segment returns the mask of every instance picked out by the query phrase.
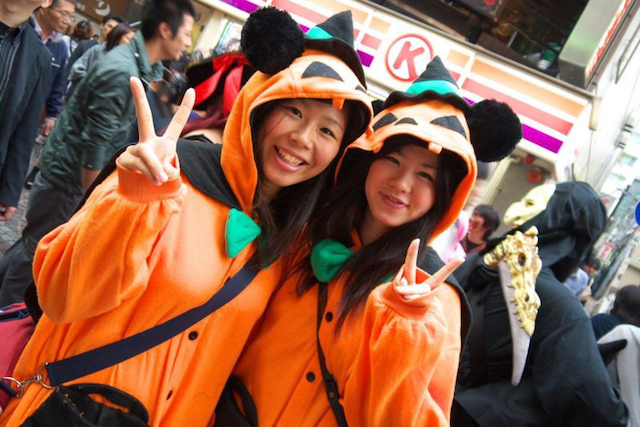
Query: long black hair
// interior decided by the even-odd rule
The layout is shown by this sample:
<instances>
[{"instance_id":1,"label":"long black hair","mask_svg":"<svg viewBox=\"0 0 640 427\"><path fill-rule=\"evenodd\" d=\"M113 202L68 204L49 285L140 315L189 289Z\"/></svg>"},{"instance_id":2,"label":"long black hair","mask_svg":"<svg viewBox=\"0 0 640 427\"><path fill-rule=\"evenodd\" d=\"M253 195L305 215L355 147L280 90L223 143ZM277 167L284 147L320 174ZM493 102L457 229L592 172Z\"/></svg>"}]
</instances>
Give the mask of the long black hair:
<instances>
[{"instance_id":1,"label":"long black hair","mask_svg":"<svg viewBox=\"0 0 640 427\"><path fill-rule=\"evenodd\" d=\"M339 271L336 278L346 275L344 291L340 303L340 311L337 325L339 329L350 312L360 309L373 289L391 277L404 263L407 248L413 239L420 238L422 242L428 242L436 226L442 219L450 207L454 192L468 171L461 158L451 152L444 150L440 154L439 170L436 179L435 202L432 208L420 218L389 230L377 239L361 248ZM367 202L364 188L367 175L372 162L400 149L404 145L412 144L425 148L425 142L406 135L398 135L388 139L381 151L377 154L358 152L349 164L343 167L339 181L331 193L327 201L311 219L305 232L306 243L311 247L323 239L332 239L348 246L353 245L352 234L353 230L357 230L363 219L367 206ZM300 295L318 283L311 269L310 254L292 268L301 275L297 288ZM418 258L418 264L423 260L425 253L421 248Z\"/></svg>"},{"instance_id":2,"label":"long black hair","mask_svg":"<svg viewBox=\"0 0 640 427\"><path fill-rule=\"evenodd\" d=\"M265 200L263 186L265 181L259 156L259 152L256 142L257 129L271 110L285 100L271 102L253 112L251 118L252 138L254 142L254 157L258 170L258 184L254 201L253 212L258 218L263 230L258 242L259 248L254 258L253 264L263 268L282 255L286 264L293 255L289 251L298 241L304 227L318 206L324 203L330 188L337 164L346 146L358 136L353 130L345 132L338 154L326 169L315 177L300 183L280 189L274 198L267 203ZM359 129L366 119L363 115L362 108L356 108L353 101L346 101L343 108L347 108L349 112L349 118L347 129Z\"/></svg>"}]
</instances>

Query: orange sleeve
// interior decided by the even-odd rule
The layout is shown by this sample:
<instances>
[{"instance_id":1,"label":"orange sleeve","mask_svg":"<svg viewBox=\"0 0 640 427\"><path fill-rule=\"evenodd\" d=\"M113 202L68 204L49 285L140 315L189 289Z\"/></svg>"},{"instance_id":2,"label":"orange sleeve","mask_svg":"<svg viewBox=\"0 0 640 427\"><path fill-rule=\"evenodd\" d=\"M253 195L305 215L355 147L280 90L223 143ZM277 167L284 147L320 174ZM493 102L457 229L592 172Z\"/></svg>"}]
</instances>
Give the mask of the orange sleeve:
<instances>
[{"instance_id":1,"label":"orange sleeve","mask_svg":"<svg viewBox=\"0 0 640 427\"><path fill-rule=\"evenodd\" d=\"M39 302L44 312L54 323L66 323L104 313L120 305L124 300L139 295L146 287L149 275L147 260L159 235L173 214L179 211L184 201L185 187L179 177L158 187L141 175L119 167L116 172L96 188L82 209L67 222L44 237L39 244L34 257L34 277L37 285Z\"/></svg>"},{"instance_id":2,"label":"orange sleeve","mask_svg":"<svg viewBox=\"0 0 640 427\"><path fill-rule=\"evenodd\" d=\"M450 299L440 299L440 288L449 288L442 284L421 298L409 302L404 300L395 290L391 283L379 287L370 295L364 309L363 340L352 370L345 384L344 405L348 423L354 425L449 426L451 401L457 372L458 355L449 351L450 341L460 340L460 330L450 330L448 311L460 313L459 300L457 308L444 305L452 303ZM418 271L418 281L426 280L426 273ZM449 337L457 334L457 338Z\"/></svg>"}]
</instances>

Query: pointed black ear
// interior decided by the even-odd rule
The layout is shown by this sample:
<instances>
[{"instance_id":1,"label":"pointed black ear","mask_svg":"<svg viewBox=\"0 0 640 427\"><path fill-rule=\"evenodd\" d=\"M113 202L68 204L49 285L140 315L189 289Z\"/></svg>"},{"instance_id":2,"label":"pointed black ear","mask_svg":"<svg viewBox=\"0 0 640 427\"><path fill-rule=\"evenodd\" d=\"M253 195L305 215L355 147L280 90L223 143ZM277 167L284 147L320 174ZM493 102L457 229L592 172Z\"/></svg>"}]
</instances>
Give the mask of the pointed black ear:
<instances>
[{"instance_id":1,"label":"pointed black ear","mask_svg":"<svg viewBox=\"0 0 640 427\"><path fill-rule=\"evenodd\" d=\"M486 162L493 162L501 160L511 153L522 138L522 126L517 116L507 104L493 100L485 100L473 105L470 112L466 116L470 132L470 139L478 160Z\"/></svg>"},{"instance_id":2,"label":"pointed black ear","mask_svg":"<svg viewBox=\"0 0 640 427\"><path fill-rule=\"evenodd\" d=\"M252 66L262 72L269 74L274 74L286 68L298 57L304 52L304 35L299 26L288 13L273 7L264 7L250 14L242 29L241 40L241 49L247 59Z\"/></svg>"}]
</instances>

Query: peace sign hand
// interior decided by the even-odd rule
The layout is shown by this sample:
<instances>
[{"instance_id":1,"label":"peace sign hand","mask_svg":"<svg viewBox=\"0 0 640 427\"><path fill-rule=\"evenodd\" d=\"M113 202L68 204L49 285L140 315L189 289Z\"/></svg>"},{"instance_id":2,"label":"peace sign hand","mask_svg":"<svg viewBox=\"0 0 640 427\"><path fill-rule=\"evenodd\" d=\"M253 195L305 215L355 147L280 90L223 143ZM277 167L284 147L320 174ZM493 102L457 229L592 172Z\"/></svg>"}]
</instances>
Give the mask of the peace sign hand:
<instances>
[{"instance_id":1,"label":"peace sign hand","mask_svg":"<svg viewBox=\"0 0 640 427\"><path fill-rule=\"evenodd\" d=\"M157 136L154 128L152 115L144 89L139 78L131 77L130 84L135 106L140 139L137 144L130 146L118 157L118 164L126 169L138 172L146 176L149 180L158 185L177 177L179 173L179 168L177 163L176 150L177 141L188 119L195 100L195 93L193 89L188 89L184 96L181 104L163 136Z\"/></svg>"},{"instance_id":2,"label":"peace sign hand","mask_svg":"<svg viewBox=\"0 0 640 427\"><path fill-rule=\"evenodd\" d=\"M455 259L451 261L422 283L416 283L417 259L420 239L414 239L411 243L408 249L405 263L396 276L393 282L396 292L406 301L412 301L422 297L429 293L434 288L443 283L447 278L464 260L461 258Z\"/></svg>"}]
</instances>

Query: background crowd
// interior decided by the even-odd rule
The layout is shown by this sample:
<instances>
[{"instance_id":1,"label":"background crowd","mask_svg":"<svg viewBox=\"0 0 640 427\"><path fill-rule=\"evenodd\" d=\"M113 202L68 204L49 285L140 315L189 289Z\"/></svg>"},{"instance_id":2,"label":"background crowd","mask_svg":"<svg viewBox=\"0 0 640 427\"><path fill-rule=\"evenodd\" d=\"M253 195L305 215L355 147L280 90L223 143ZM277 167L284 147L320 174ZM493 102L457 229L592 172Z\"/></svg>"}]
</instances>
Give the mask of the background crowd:
<instances>
[{"instance_id":1,"label":"background crowd","mask_svg":"<svg viewBox=\"0 0 640 427\"><path fill-rule=\"evenodd\" d=\"M177 140L180 135L206 147L223 146L221 155L204 151L207 160L216 159L217 166L225 171L225 154L237 149L228 141L234 138L247 146L256 145L255 139L263 136L262 123L269 120L270 110L257 108L263 94L258 90L257 79L264 78L260 90L268 91L269 84L278 89L275 98L295 99L297 93L272 76L278 73L257 70L240 51L207 60L199 64L188 64L195 11L189 0L149 0L141 23L134 27L120 16L106 15L99 24L99 33L94 34L92 25L86 20L75 21L75 3L70 0L3 1L0 5L0 220L8 221L14 216L22 191L28 191L29 201L25 214L26 224L20 237L0 260L0 307L37 299L33 271L37 247L44 237L52 253L61 249L55 247L54 235L62 232L65 248L75 248L75 226L88 240L103 232L117 234L112 225L97 225L93 235L82 228L79 217L97 215L91 208L101 196L111 200L120 196L101 189L78 216L74 214L104 168L115 167L109 160L130 144L163 134L165 130ZM477 425L640 425L640 398L638 392L640 333L640 285L625 286L618 291L611 311L589 318L583 306L590 295L590 283L600 266L599 261L592 253L594 243L602 233L606 220L604 208L596 193L588 184L572 182L542 186L534 196L525 196L526 211L514 205L504 216L505 224L514 228L502 236L495 235L502 223L503 214L492 206L478 203L472 196L474 189L469 183L477 178L475 190L482 189L483 180L487 179L487 164L476 159L481 157L465 139L465 146L441 144L439 150L450 151L462 159L465 173L474 179L451 176L450 192L439 218L423 228L416 228L433 249L427 257L421 252L420 261L438 259L421 265L431 275L445 263L461 258L467 258L458 270L433 292L449 304L457 317L455 321L445 315L442 320L455 336L441 342L456 363L450 384L443 386L447 379L430 371L420 371L422 376L436 375L433 384L429 384L419 393L433 395L436 402L422 409L437 408L438 415L434 418L417 418L413 420L430 420L428 424ZM268 197L262 181L273 181L268 161L239 150L233 154L244 163L236 168L251 164L255 171L234 171L239 176L248 176L257 182L251 190L231 180L232 194L225 197L224 211L227 216L228 200L242 211L255 210L252 217L257 217L266 230L258 239L262 245L255 249L261 265L270 265L277 258L274 254L286 254L286 244L294 244L298 233L284 233L282 223L298 225L297 232L301 233L302 225L308 221L313 245L323 240L318 236L329 237L346 245L349 249L370 250L376 265L386 266L387 270L379 269L360 258L336 268L339 286L329 287L327 315L342 316L335 331L333 323L322 330L324 342L328 343L327 358L336 370L347 421L353 425L363 422L381 423L385 420L407 420L402 416L388 415L396 411L411 412L407 407L418 403L400 392L414 381L387 384L389 389L362 386L367 381L359 378L355 386L352 382L365 367L359 363L363 351L362 336L352 337L353 330L343 332L350 340L339 340L340 326L350 309L365 316L357 321L366 324L367 319L378 320L376 309L383 304L401 304L388 301L390 291L373 291L391 269L402 265L409 240L381 232L365 239L367 219L374 207L363 208L365 215L349 209L334 198L321 196L329 184L328 172L321 172L322 185L308 177L315 186L312 193L305 187L282 185L282 193L275 192L273 197ZM315 406L310 396L318 395L325 399L323 387L300 392L317 378L309 366L316 368L317 350L314 340L321 341L321 326L314 323L316 298L310 298L308 292L316 284L316 276L303 274L296 270L305 281L307 288L297 282L280 284L287 292L275 287L268 293L256 296L249 309L233 313L243 320L233 325L246 332L244 340L237 338L236 355L220 353L226 364L226 376L233 374L243 379L256 400L259 418L266 416L266 424L282 422L290 415L302 423L316 423L322 420L340 423L340 416L323 400L323 406ZM321 42L316 40L305 46L313 52L325 50L320 57L335 68L314 70L324 77L333 76L339 71L343 72L342 79L354 84L348 89L331 86L314 98L324 100L315 107L316 112L335 104L341 93L348 93L351 98L346 102L346 123L354 123L360 133L341 136L334 158L339 159L343 150L363 133L374 113L372 132L388 125L388 114L403 110L395 105L404 102L415 102L412 121L421 114L420 109L426 105L435 111L442 107L452 117L468 118L471 107L447 94L437 101L452 105L434 107L423 99L407 95L394 95L383 104L381 111L372 111L362 106L371 102L362 100L366 84L360 62L350 53L345 54L344 39L351 37L340 34L341 25L332 20L330 24L311 31L312 36L322 32ZM504 296L501 276L495 268L488 267L482 258L515 231L525 231L535 224L538 230L538 246L541 270L534 284L540 304L535 323L535 330L527 339L519 380L514 382L514 355L519 347L509 320L509 307ZM79 353L94 344L79 339L70 344L62 339L58 323L70 324L66 332L110 324L122 327L118 332L107 334L115 340L129 334L122 317L133 316L134 310L122 315L121 301L132 297L136 304L125 308L152 307L155 303L171 317L177 307L160 300L176 290L170 287L149 299L139 288L139 277L134 277L129 284L124 278L121 292L114 301L101 300L89 290L86 307L72 307L82 313L94 298L96 313L77 315L56 297L40 297L42 302L49 298L49 314L45 306L43 326L38 326L42 334L35 336L38 343L60 337L60 355L77 343ZM177 396L170 400L175 389L193 397L198 395L193 386L177 380L174 385L166 385L158 372L153 379L157 387L168 392L161 398L150 393L142 393L146 405L150 405L152 423L161 424L188 415L172 407ZM177 205L193 206L213 212L211 216L222 215L203 201L183 200L166 172L174 170L168 167L152 177L164 190L148 191L163 200L157 214L169 224L169 200L175 198ZM259 359L276 361L292 353L302 353L307 349L309 356L292 378L291 371L282 372L280 377L255 361ZM321 221L312 215L312 202L307 213L295 211L297 218L289 219L286 214L291 207L282 198L294 196L306 201L316 196L327 204ZM351 163L373 168L378 158L410 157L401 150L386 151L394 136L385 134L374 151L362 142L356 149L375 152L375 156ZM330 171L339 170L343 181L337 180L336 191L343 191L348 200L357 200L359 190L366 194L365 177L348 177L365 188L344 185L346 164L335 164L332 156ZM350 409L368 402L365 391L385 396L384 414L368 418L364 411ZM136 110L142 103L131 95L130 77L139 78L148 103L148 120L140 120L140 109L136 120ZM349 230L324 230L325 220L343 208L351 220ZM396 308L401 320L392 319L380 326L382 332L391 323L398 329L417 328L408 308ZM283 377L290 383L290 395L273 397L260 385L260 381L269 384ZM374 285L363 294L345 292L346 298L342 300L332 289L348 289L355 278ZM195 332L185 332L185 342L207 337L212 354L217 349L210 326ZM179 160L187 159L185 170L208 168L197 162L188 166L197 150L178 143ZM144 237L150 241L155 239L167 248L175 247L190 253L193 248L187 248L170 236L159 233ZM126 209L100 212L119 224L127 221L125 217L140 214ZM311 313L307 323L311 325L311 346L292 327L301 325L306 313ZM193 87L195 110L186 112L178 107L185 94L187 87ZM196 349L187 353L201 362L201 367L177 366L178 370L196 369L205 376L211 374L205 358L196 358ZM255 303L260 300L269 308L259 327L242 316L262 315ZM153 265L146 280L164 286L165 282L157 278L158 274L171 276L175 271L161 267L154 276ZM119 169L125 192L132 190L138 178ZM176 111L185 115L181 128L177 132L170 122ZM176 355L169 353L153 353L158 366ZM306 260L299 264L282 262L284 266L314 264L313 255L300 253ZM466 123L455 128L459 136L461 128L464 138L474 138ZM139 161L131 161L129 169L148 173L151 167L139 168ZM398 342L380 333L380 342L387 346ZM20 417L34 408L22 405L19 409L13 408ZM444 157L439 166L444 170L456 161ZM301 415L299 405L308 398L309 412ZM189 220L204 219L187 208L179 207L186 210ZM217 396L221 395L226 377L215 384ZM262 275L267 277L282 266L275 262L276 267L263 270ZM201 232L195 228L188 231L179 228L180 233L196 236ZM52 283L61 280L56 270L46 279ZM101 262L94 255L86 255L88 266L93 259L94 267ZM219 263L226 269L237 271L239 265ZM78 261L85 259L85 254L74 250L73 254ZM377 239L377 244L395 257L391 260L383 255L384 251L374 244ZM188 308L190 300L186 295L178 304ZM432 368L444 361L428 357ZM140 229L160 226L141 221ZM47 286L38 284L38 292L52 292ZM272 347L275 341L288 342L290 346ZM206 404L215 407L216 399L206 396ZM39 359L31 347L29 363ZM38 395L32 402L42 403L46 396ZM428 340L419 341L426 348L420 349L426 356ZM239 251L246 260L255 259L243 252L244 245ZM134 152L138 158L148 162L147 155ZM159 260L169 263L166 253L161 253ZM361 241L353 238L355 230L361 232ZM375 278L364 273L367 268L376 273ZM294 304L288 299L297 294L300 299ZM465 317L468 311L471 317L465 331ZM370 143L380 136L366 134ZM188 183L195 175L185 175L182 179ZM62 265L69 260L62 254L59 261ZM305 60L295 59L291 69ZM429 141L421 141L434 154ZM305 112L304 108L296 104L294 110ZM265 246L266 236L272 237L269 246ZM284 368L298 369L293 362ZM332 282L333 275L319 282ZM295 163L295 159L284 155L284 159ZM340 41L325 44L331 37ZM241 125L251 129L248 136ZM357 273L342 274L351 268ZM303 76L299 84L309 84ZM152 196L142 201L152 204ZM265 248L273 250L269 259ZM392 372L394 365L390 364L385 367ZM207 192L195 183L196 190ZM415 140L406 146L415 148ZM211 415L203 412L201 420ZM398 301L407 302L394 293ZM390 355L398 351L387 348ZM365 199L358 207L368 205ZM342 122L343 118L337 117L334 122ZM342 373L355 369L355 374ZM2 424L11 421L0 418ZM236 128L226 127L231 122ZM412 326L402 326L404 321ZM275 405L279 398L281 407ZM412 353L405 349L405 356ZM397 199L390 202L400 204ZM192 260L187 262L194 268Z\"/></svg>"}]
</instances>

